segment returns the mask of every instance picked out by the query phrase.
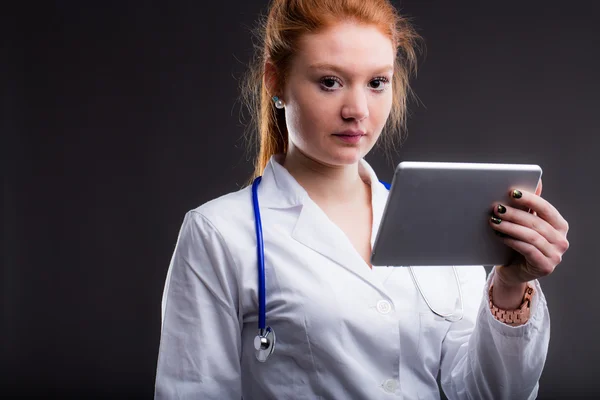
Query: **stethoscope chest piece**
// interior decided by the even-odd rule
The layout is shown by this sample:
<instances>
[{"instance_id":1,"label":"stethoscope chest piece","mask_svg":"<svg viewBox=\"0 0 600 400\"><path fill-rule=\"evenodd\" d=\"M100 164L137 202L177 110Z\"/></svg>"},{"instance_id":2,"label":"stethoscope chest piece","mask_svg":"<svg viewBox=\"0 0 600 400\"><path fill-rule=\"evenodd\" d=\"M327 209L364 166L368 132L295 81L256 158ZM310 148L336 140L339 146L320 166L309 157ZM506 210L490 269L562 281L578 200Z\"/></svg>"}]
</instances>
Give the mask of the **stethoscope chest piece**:
<instances>
[{"instance_id":1,"label":"stethoscope chest piece","mask_svg":"<svg viewBox=\"0 0 600 400\"><path fill-rule=\"evenodd\" d=\"M276 337L273 329L268 325L265 330L261 329L257 335L254 340L254 345L256 352L256 356L257 360L264 363L273 352L275 347Z\"/></svg>"}]
</instances>

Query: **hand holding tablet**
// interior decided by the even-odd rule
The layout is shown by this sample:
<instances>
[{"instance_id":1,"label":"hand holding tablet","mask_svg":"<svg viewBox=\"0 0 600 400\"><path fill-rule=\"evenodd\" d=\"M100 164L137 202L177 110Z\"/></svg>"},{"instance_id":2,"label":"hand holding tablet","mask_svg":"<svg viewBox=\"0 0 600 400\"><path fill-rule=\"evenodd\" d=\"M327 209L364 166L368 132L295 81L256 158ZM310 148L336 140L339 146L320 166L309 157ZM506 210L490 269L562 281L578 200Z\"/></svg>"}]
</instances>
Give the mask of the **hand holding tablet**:
<instances>
[{"instance_id":1,"label":"hand holding tablet","mask_svg":"<svg viewBox=\"0 0 600 400\"><path fill-rule=\"evenodd\" d=\"M518 188L522 192L534 192L541 178L542 170L538 165L508 164L403 162L402 162L396 168L390 192L373 249L372 258L373 265L415 266L424 265L508 265L515 256L515 251L510 247L510 238L500 239L490 225L501 233L505 229L516 233L516 227L508 221L503 225L492 222L493 213L499 204L510 208L511 212L502 214L508 217L517 215L523 217L510 206L514 204L509 196L512 190ZM501 218L495 215L496 222ZM524 234L522 230L518 230L520 235Z\"/></svg>"},{"instance_id":2,"label":"hand holding tablet","mask_svg":"<svg viewBox=\"0 0 600 400\"><path fill-rule=\"evenodd\" d=\"M566 237L569 229L568 224L555 207L541 197L542 186L541 181L534 193L517 190L512 191L509 206L498 204L494 207L494 216L490 218L490 226L502 237L505 244L516 251L516 257L508 264L498 265L496 269L496 277L506 286L516 285L520 283L527 282L551 274L559 263L561 263L563 254L569 249L569 243Z\"/></svg>"}]
</instances>

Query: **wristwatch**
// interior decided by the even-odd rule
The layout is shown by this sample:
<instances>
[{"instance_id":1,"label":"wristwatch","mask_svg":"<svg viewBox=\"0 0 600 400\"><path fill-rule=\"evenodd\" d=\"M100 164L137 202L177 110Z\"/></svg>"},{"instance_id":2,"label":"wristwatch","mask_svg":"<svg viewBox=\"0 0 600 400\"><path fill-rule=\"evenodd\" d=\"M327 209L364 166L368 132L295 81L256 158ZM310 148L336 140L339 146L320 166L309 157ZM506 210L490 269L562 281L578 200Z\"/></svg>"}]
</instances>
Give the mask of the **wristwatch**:
<instances>
[{"instance_id":1,"label":"wristwatch","mask_svg":"<svg viewBox=\"0 0 600 400\"><path fill-rule=\"evenodd\" d=\"M489 289L489 302L492 315L499 321L512 326L518 326L524 324L529 320L530 314L530 305L535 289L528 284L524 296L522 303L519 308L512 310L506 310L500 309L493 304L492 297L493 283Z\"/></svg>"}]
</instances>

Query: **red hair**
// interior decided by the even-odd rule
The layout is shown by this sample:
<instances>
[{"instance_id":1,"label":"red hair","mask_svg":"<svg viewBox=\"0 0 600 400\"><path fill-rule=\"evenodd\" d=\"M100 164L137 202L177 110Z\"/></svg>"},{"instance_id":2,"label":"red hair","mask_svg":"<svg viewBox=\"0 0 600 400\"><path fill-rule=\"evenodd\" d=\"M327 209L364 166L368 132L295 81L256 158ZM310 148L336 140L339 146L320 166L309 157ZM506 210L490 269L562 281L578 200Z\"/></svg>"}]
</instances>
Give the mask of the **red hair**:
<instances>
[{"instance_id":1,"label":"red hair","mask_svg":"<svg viewBox=\"0 0 600 400\"><path fill-rule=\"evenodd\" d=\"M250 111L252 121L254 144L258 151L254 165L254 177L261 175L272 154L287 153L288 135L284 114L276 109L264 81L265 65L267 61L273 64L278 72L276 87L280 90L284 85L286 76L292 57L297 51L299 39L304 33L316 33L345 20L355 21L364 24L374 25L390 39L396 51L396 57L392 84L393 92L392 108L381 137L384 147L388 150L396 144L406 127L407 99L410 93L409 78L416 70L416 53L419 36L406 18L400 15L388 0L272 0L266 19L262 20L258 28L259 43L253 65L242 88L245 102Z\"/></svg>"}]
</instances>

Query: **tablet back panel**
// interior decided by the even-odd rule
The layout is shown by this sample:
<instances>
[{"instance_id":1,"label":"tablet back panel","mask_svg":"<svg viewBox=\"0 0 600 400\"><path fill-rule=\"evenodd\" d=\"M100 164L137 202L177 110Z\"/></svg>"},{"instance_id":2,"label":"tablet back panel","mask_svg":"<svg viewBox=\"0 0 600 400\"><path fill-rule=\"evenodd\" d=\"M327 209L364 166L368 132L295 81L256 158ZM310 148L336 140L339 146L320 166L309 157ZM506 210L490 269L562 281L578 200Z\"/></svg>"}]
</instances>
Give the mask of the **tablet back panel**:
<instances>
[{"instance_id":1,"label":"tablet back panel","mask_svg":"<svg viewBox=\"0 0 600 400\"><path fill-rule=\"evenodd\" d=\"M373 266L474 265L501 265L509 263L515 253L500 240L488 223L495 202L509 204L509 191L514 188L534 192L542 173L541 168L536 165L508 164L454 163L401 162L396 169L381 223L376 238L371 259Z\"/></svg>"}]
</instances>

